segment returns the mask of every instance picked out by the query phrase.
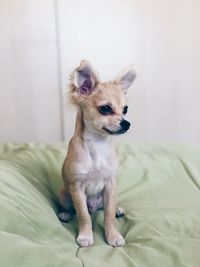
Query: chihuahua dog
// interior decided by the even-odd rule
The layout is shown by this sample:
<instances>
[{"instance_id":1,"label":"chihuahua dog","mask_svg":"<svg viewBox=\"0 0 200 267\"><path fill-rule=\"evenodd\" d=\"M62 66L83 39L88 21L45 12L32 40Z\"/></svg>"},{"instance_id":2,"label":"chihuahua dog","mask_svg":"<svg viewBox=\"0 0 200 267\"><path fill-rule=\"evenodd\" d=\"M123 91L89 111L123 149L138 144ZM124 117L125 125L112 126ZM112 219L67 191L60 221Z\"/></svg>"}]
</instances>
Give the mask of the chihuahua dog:
<instances>
[{"instance_id":1,"label":"chihuahua dog","mask_svg":"<svg viewBox=\"0 0 200 267\"><path fill-rule=\"evenodd\" d=\"M125 244L125 240L117 230L114 222L116 216L122 216L124 212L123 208L116 208L117 197L116 184L116 176L117 162L115 152L111 142L111 137L125 133L129 129L130 123L123 118L127 112L126 97L127 91L136 77L136 73L131 66L126 69L112 82L100 82L99 76L88 61L82 60L79 67L77 67L71 76L70 93L71 102L77 107L77 114L74 134L69 143L67 155L63 165L62 174L64 182L64 187L60 190L59 199L61 204L65 210L58 215L59 219L66 222L72 219L73 213L77 214L79 225L79 232L76 241L80 247L85 247L92 246L94 242L92 228L92 224L90 215L99 209L104 209L104 218L105 238L108 244L114 247L118 247Z\"/></svg>"}]
</instances>

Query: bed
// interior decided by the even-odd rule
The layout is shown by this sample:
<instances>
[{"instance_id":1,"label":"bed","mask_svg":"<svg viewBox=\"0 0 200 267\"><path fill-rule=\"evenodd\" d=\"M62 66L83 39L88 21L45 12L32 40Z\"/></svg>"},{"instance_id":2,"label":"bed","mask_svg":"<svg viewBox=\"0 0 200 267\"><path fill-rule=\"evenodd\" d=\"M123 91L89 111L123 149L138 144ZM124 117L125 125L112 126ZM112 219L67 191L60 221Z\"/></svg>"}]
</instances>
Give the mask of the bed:
<instances>
[{"instance_id":1,"label":"bed","mask_svg":"<svg viewBox=\"0 0 200 267\"><path fill-rule=\"evenodd\" d=\"M79 248L75 241L78 227L76 217L66 225L58 221L57 214L60 209L56 196L58 191L62 184L60 172L66 151L66 145L30 144L21 145L13 144L0 144L0 266L5 267L18 266L16 267L46 266L61 267L65 266L74 267L83 266L88 267L127 266L150 267L181 267L185 266L196 267L200 266L200 150L192 148L158 145L132 145L124 143L117 145L120 163L120 167L117 179L118 183L119 203L126 211L126 216L115 220L117 227L126 239L126 246L119 248L112 248L105 243L103 231L103 212L99 211L92 216L95 242L94 246L90 248Z\"/></svg>"}]
</instances>

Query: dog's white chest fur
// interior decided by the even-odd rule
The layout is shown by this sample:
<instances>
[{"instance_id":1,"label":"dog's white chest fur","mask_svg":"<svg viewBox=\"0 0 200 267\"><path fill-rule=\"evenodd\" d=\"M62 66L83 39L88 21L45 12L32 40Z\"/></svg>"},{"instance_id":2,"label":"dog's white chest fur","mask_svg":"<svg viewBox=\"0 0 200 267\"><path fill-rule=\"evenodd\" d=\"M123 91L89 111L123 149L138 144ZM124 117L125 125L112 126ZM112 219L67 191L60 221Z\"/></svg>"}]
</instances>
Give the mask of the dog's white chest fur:
<instances>
[{"instance_id":1,"label":"dog's white chest fur","mask_svg":"<svg viewBox=\"0 0 200 267\"><path fill-rule=\"evenodd\" d=\"M103 167L107 167L107 162L109 154L109 149L110 147L108 143L107 142L99 141L97 142L89 142L88 145L89 152L91 159L93 167L96 171L98 171L102 170Z\"/></svg>"},{"instance_id":2,"label":"dog's white chest fur","mask_svg":"<svg viewBox=\"0 0 200 267\"><path fill-rule=\"evenodd\" d=\"M106 141L94 140L96 141L90 141L87 143L90 160L91 162L89 170L88 170L86 186L86 191L87 195L96 195L100 193L103 189L105 185L106 182L114 176L116 168L116 162L110 160L114 158L111 155L113 150L112 149L110 143Z\"/></svg>"}]
</instances>

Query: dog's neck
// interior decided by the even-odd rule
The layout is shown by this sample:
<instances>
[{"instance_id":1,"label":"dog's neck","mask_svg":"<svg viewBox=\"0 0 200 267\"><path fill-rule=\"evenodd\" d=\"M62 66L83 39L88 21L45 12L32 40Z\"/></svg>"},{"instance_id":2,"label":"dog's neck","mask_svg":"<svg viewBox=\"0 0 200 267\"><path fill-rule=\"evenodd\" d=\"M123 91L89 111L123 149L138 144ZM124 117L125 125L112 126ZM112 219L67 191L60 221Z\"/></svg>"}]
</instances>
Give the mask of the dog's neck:
<instances>
[{"instance_id":1,"label":"dog's neck","mask_svg":"<svg viewBox=\"0 0 200 267\"><path fill-rule=\"evenodd\" d=\"M76 119L75 130L74 135L77 136L81 138L83 142L87 143L88 142L110 142L111 137L98 132L91 127L90 126L87 122L84 121L84 114L82 109L80 108L78 108Z\"/></svg>"}]
</instances>

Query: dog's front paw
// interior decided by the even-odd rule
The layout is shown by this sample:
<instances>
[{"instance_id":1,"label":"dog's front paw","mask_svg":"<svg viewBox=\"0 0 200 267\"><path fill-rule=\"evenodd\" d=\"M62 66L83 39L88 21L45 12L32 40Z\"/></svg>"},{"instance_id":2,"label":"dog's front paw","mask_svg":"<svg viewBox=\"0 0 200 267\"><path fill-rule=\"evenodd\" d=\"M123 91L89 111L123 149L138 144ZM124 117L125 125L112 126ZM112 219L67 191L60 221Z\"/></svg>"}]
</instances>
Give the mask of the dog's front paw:
<instances>
[{"instance_id":1,"label":"dog's front paw","mask_svg":"<svg viewBox=\"0 0 200 267\"><path fill-rule=\"evenodd\" d=\"M94 243L93 235L87 235L79 234L76 240L77 244L81 247L89 247L93 245Z\"/></svg>"},{"instance_id":2,"label":"dog's front paw","mask_svg":"<svg viewBox=\"0 0 200 267\"><path fill-rule=\"evenodd\" d=\"M113 230L109 232L106 235L106 239L107 243L113 247L120 247L126 244L125 240L124 239L121 235L117 230Z\"/></svg>"}]
</instances>

